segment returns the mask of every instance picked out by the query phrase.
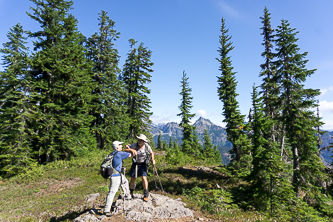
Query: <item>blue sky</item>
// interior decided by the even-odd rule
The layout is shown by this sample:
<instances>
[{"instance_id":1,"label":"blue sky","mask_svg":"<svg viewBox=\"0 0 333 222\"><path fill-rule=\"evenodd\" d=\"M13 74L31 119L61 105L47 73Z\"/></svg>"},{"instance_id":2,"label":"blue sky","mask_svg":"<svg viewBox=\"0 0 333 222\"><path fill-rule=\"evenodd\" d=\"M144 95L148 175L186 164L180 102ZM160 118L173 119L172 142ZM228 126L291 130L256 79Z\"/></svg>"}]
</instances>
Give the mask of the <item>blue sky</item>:
<instances>
[{"instance_id":1,"label":"blue sky","mask_svg":"<svg viewBox=\"0 0 333 222\"><path fill-rule=\"evenodd\" d=\"M261 54L263 50L261 31L261 21L259 17L263 16L263 10L266 5L271 15L272 28L276 28L280 23L282 18L288 20L291 26L298 31L300 52L308 52L308 69L317 69L316 73L306 81L305 87L319 89L323 92L318 98L320 105L320 114L325 125L323 129L333 129L333 16L333 1L329 0L255 0L249 1L213 0L95 0L74 0L74 9L70 11L79 21L78 28L87 37L91 36L98 28L98 14L103 10L107 11L110 18L116 22L115 29L121 33L116 45L121 57L120 68L124 64L129 48L128 39L132 38L142 43L152 51L153 72L151 82L148 86L151 90L150 96L153 114L151 118L154 123L179 122L180 90L180 82L183 70L187 73L193 97L191 113L197 113L193 121L201 116L210 119L214 124L223 125L222 104L217 95L217 78L220 74L217 63L221 18L224 17L235 48L231 54L232 64L236 73L238 100L242 114L247 114L251 105L251 94L253 84L260 85L262 80L258 77L260 70L259 66L263 61ZM0 44L8 41L6 35L11 27L20 22L25 30L35 31L40 29L37 22L29 18L26 12L31 12L29 7L35 5L27 0L0 0Z\"/></svg>"}]
</instances>

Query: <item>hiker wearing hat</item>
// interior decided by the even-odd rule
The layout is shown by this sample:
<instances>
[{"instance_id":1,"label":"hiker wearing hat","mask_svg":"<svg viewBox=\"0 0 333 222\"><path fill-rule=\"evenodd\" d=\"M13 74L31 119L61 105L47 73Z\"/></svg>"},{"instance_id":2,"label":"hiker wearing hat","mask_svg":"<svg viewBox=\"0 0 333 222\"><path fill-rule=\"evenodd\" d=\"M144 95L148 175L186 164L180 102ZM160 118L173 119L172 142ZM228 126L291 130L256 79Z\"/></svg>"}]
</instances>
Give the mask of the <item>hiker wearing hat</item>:
<instances>
[{"instance_id":1,"label":"hiker wearing hat","mask_svg":"<svg viewBox=\"0 0 333 222\"><path fill-rule=\"evenodd\" d=\"M143 193L144 195L143 201L148 202L149 191L148 190L148 182L147 178L148 170L148 165L150 161L150 155L153 166L154 164L155 166L154 153L148 143L149 141L147 137L143 134L140 134L140 136L137 136L138 141L130 146L131 147L125 146L128 147L130 151L131 150L135 150L137 151L137 155L133 158L133 163L130 172L131 177L130 186L130 191L132 198L134 198L133 194L135 181L137 177L138 176L142 176L142 180L144 191Z\"/></svg>"},{"instance_id":2,"label":"hiker wearing hat","mask_svg":"<svg viewBox=\"0 0 333 222\"><path fill-rule=\"evenodd\" d=\"M118 190L121 183L121 174L120 172L125 169L122 166L122 161L128 157L132 157L136 155L136 151L127 149L125 152L122 152L123 145L121 144L124 143L119 141L115 141L111 144L114 150L111 154L108 155L113 155L112 166L115 169L110 177L110 185L109 192L106 198L106 203L104 209L104 214L108 216L111 216L110 210L115 195Z\"/></svg>"}]
</instances>

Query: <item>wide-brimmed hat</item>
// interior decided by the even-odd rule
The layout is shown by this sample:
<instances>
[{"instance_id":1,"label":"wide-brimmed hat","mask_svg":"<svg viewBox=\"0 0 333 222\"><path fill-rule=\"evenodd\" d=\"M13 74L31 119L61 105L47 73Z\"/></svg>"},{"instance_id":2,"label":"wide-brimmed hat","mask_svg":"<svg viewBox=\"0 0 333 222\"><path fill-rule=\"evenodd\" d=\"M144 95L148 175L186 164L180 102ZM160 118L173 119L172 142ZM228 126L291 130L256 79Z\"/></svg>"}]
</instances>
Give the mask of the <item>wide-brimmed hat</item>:
<instances>
[{"instance_id":1,"label":"wide-brimmed hat","mask_svg":"<svg viewBox=\"0 0 333 222\"><path fill-rule=\"evenodd\" d=\"M138 136L137 137L138 140L142 140L148 143L149 141L149 139L143 134L141 134Z\"/></svg>"},{"instance_id":2,"label":"wide-brimmed hat","mask_svg":"<svg viewBox=\"0 0 333 222\"><path fill-rule=\"evenodd\" d=\"M120 144L124 143L119 141L114 141L112 144L113 149L115 149L116 150Z\"/></svg>"}]
</instances>

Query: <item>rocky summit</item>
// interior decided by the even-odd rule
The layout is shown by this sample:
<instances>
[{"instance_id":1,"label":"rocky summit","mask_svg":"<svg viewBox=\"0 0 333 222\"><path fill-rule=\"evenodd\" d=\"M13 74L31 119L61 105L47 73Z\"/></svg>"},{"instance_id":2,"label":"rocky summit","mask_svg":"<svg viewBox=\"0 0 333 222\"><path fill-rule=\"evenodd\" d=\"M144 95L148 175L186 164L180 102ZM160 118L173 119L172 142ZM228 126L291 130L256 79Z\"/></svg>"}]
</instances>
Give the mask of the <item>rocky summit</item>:
<instances>
[{"instance_id":1,"label":"rocky summit","mask_svg":"<svg viewBox=\"0 0 333 222\"><path fill-rule=\"evenodd\" d=\"M112 216L108 217L102 214L102 209L99 210L94 208L73 220L74 222L95 221L97 222L102 221L110 221L117 218L117 222L122 220L120 218L130 221L170 221L176 219L183 219L187 221L191 221L194 217L194 213L190 209L186 208L186 204L179 199L175 200L169 197L157 194L150 193L149 200L147 203L142 201L143 195L139 194L134 194L134 199L126 199L120 198L114 202L114 204L111 210Z\"/></svg>"}]
</instances>

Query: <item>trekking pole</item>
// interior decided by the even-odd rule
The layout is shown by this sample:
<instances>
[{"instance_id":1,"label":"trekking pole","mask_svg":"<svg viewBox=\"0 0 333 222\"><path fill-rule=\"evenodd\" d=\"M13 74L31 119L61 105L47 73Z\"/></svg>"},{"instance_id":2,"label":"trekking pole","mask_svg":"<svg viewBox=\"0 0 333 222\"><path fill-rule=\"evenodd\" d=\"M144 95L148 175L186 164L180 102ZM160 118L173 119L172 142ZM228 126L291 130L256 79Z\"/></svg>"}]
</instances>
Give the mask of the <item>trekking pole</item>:
<instances>
[{"instance_id":1,"label":"trekking pole","mask_svg":"<svg viewBox=\"0 0 333 222\"><path fill-rule=\"evenodd\" d=\"M163 191L164 191L162 185L162 184L159 177L155 164L153 165L157 176L160 183L161 189Z\"/></svg>"},{"instance_id":2,"label":"trekking pole","mask_svg":"<svg viewBox=\"0 0 333 222\"><path fill-rule=\"evenodd\" d=\"M123 211L125 214L125 190L123 195L122 188L123 179L122 175L122 171L123 171L125 176L125 171L122 170L124 170L123 168L120 172L120 185L118 189L120 188L121 197L122 195L123 197Z\"/></svg>"},{"instance_id":3,"label":"trekking pole","mask_svg":"<svg viewBox=\"0 0 333 222\"><path fill-rule=\"evenodd\" d=\"M125 209L125 192L124 190L123 201L123 211L125 215L125 211L128 209ZM121 185L123 182L123 180L122 182L123 178L121 175ZM125 178L125 169L125 167L123 172L124 172L123 174Z\"/></svg>"},{"instance_id":4,"label":"trekking pole","mask_svg":"<svg viewBox=\"0 0 333 222\"><path fill-rule=\"evenodd\" d=\"M155 175L155 169L153 167L153 172L154 178L155 188L158 189L156 181L156 175L155 177L156 173Z\"/></svg>"},{"instance_id":5,"label":"trekking pole","mask_svg":"<svg viewBox=\"0 0 333 222\"><path fill-rule=\"evenodd\" d=\"M127 181L125 174L126 176L126 168L123 168L121 172L121 191L122 189L124 193L123 198L123 213L126 214L126 213L130 207L130 204L128 198L127 201L127 206L125 202L126 200L126 198L124 198L129 196L127 195L130 195L129 187L128 183L128 179Z\"/></svg>"}]
</instances>

